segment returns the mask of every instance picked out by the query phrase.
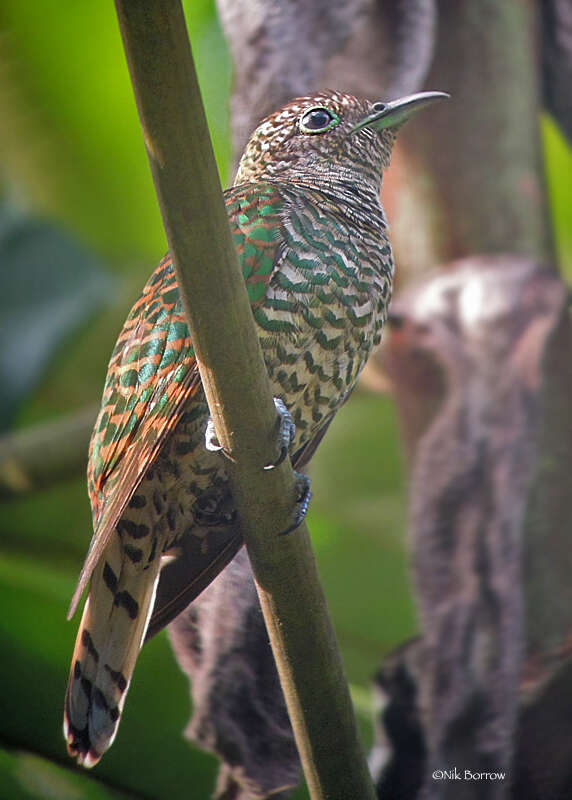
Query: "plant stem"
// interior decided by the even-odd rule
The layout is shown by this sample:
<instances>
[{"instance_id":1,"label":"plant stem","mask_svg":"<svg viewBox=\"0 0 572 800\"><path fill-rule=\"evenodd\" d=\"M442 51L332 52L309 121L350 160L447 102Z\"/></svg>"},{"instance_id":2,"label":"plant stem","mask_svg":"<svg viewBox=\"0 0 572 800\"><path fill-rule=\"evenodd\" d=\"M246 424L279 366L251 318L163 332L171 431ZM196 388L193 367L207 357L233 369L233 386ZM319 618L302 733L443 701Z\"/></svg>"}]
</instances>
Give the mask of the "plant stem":
<instances>
[{"instance_id":1,"label":"plant stem","mask_svg":"<svg viewBox=\"0 0 572 800\"><path fill-rule=\"evenodd\" d=\"M234 249L195 72L180 0L116 0L116 6L150 164L204 387L219 441L232 457L229 467L234 497L311 797L345 800L375 797L358 735L349 692L305 523L289 536L277 535L289 525L296 494L293 472L288 460L274 470L264 471L262 467L276 459L276 413L245 286Z\"/></svg>"},{"instance_id":2,"label":"plant stem","mask_svg":"<svg viewBox=\"0 0 572 800\"><path fill-rule=\"evenodd\" d=\"M7 498L44 488L57 482L77 475L85 471L87 464L87 454L90 436L97 413L95 405L57 420L32 426L21 431L16 431L0 437L0 498Z\"/></svg>"}]
</instances>

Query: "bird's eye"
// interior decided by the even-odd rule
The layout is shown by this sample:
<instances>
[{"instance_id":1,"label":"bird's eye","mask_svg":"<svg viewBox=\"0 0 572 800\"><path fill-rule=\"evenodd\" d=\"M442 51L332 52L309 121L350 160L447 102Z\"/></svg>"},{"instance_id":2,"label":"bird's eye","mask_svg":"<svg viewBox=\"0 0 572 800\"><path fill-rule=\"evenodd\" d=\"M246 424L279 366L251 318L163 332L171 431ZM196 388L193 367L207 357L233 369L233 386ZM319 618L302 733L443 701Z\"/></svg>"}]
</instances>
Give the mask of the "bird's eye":
<instances>
[{"instance_id":1,"label":"bird's eye","mask_svg":"<svg viewBox=\"0 0 572 800\"><path fill-rule=\"evenodd\" d=\"M299 127L301 132L310 134L323 133L339 123L339 118L336 114L324 107L315 107L304 113L300 120Z\"/></svg>"},{"instance_id":2,"label":"bird's eye","mask_svg":"<svg viewBox=\"0 0 572 800\"><path fill-rule=\"evenodd\" d=\"M372 109L372 110L376 112L380 112L384 110L386 108L386 104L382 102L377 102L373 104Z\"/></svg>"}]
</instances>

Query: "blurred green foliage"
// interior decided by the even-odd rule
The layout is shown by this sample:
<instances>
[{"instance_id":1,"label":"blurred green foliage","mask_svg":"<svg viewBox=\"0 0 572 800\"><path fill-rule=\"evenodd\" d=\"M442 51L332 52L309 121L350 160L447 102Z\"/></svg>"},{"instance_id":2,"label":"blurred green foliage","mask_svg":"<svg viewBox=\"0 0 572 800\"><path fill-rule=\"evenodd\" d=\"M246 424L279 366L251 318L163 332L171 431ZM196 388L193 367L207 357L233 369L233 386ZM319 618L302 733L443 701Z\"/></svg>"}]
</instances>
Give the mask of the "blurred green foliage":
<instances>
[{"instance_id":1,"label":"blurred green foliage","mask_svg":"<svg viewBox=\"0 0 572 800\"><path fill-rule=\"evenodd\" d=\"M1 192L5 201L24 212L42 215L72 232L117 276L112 302L61 346L42 381L19 410L19 426L92 403L100 396L110 351L129 307L166 247L112 4L88 0L39 0L34 3L4 0L0 9L0 96ZM68 761L61 732L62 702L77 623L65 623L67 607L92 529L83 476L75 480L5 504L0 515L0 682L3 687L0 720L0 798L155 798L208 798L217 767L214 758L189 747L181 736L190 712L186 682L175 664L164 633L146 646L139 662L116 743L88 778ZM414 610L408 586L404 537L405 496L393 407L389 401L360 390L339 414L312 467L314 496L309 522L330 607L333 615L365 737L370 738L367 684L383 654L415 632ZM228 104L230 63L211 0L186 2L188 24L221 175L225 181L229 164ZM572 231L568 225L572 203L572 157L551 122L545 121L548 177L561 261L572 272Z\"/></svg>"},{"instance_id":2,"label":"blurred green foliage","mask_svg":"<svg viewBox=\"0 0 572 800\"><path fill-rule=\"evenodd\" d=\"M572 227L571 220L572 198L572 150L551 118L544 115L542 129L545 147L546 176L550 202L550 206L555 236L557 259L563 272L568 278L572 278Z\"/></svg>"},{"instance_id":3,"label":"blurred green foliage","mask_svg":"<svg viewBox=\"0 0 572 800\"><path fill-rule=\"evenodd\" d=\"M14 191L38 211L62 221L80 235L83 241L112 261L116 270L136 269L141 258L152 264L165 248L165 239L156 203L120 37L112 5L91 0L42 0L29 4L14 0L4 0L0 12L0 25L3 32L0 92L2 110L3 170ZM230 148L228 130L229 57L210 0L195 0L186 3L187 21L217 159L224 181L227 171Z\"/></svg>"},{"instance_id":4,"label":"blurred green foliage","mask_svg":"<svg viewBox=\"0 0 572 800\"><path fill-rule=\"evenodd\" d=\"M78 330L111 295L112 281L104 274L92 253L51 224L17 212L7 204L0 206L0 263L9 267L4 271L0 299L0 430L10 427L17 409L46 370L58 346Z\"/></svg>"}]
</instances>

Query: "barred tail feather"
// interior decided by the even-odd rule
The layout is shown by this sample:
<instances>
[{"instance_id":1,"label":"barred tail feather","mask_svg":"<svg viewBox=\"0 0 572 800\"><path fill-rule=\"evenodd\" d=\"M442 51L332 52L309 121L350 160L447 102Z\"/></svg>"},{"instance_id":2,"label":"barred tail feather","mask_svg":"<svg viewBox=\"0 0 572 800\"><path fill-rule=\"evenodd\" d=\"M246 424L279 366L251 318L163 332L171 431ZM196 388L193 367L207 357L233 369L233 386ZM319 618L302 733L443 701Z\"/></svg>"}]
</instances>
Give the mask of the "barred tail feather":
<instances>
[{"instance_id":1,"label":"barred tail feather","mask_svg":"<svg viewBox=\"0 0 572 800\"><path fill-rule=\"evenodd\" d=\"M114 537L93 574L89 593L76 639L65 703L64 720L64 735L67 741L68 752L86 767L93 767L114 741L135 664L146 633L154 603L160 568L160 558L155 559L145 570L137 569L122 555L119 537Z\"/></svg>"}]
</instances>

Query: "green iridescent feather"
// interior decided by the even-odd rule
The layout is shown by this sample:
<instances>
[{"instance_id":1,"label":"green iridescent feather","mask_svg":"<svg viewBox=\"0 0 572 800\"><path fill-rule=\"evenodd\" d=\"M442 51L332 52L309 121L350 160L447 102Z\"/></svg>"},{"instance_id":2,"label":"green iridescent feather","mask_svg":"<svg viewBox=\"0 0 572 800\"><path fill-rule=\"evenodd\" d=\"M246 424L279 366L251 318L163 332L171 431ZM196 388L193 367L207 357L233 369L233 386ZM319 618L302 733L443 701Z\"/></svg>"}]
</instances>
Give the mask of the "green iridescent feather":
<instances>
[{"instance_id":1,"label":"green iridescent feather","mask_svg":"<svg viewBox=\"0 0 572 800\"><path fill-rule=\"evenodd\" d=\"M198 370L171 259L168 254L154 271L128 316L111 357L99 415L91 441L88 469L88 483L97 539L97 550L91 550L82 572L72 605L76 605L100 554L130 498L170 432L174 430L189 400L200 386ZM277 188L266 184L249 184L226 190L225 197L230 224L250 300L254 308L263 301L274 268L280 243L282 197Z\"/></svg>"}]
</instances>

